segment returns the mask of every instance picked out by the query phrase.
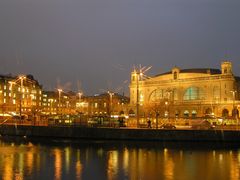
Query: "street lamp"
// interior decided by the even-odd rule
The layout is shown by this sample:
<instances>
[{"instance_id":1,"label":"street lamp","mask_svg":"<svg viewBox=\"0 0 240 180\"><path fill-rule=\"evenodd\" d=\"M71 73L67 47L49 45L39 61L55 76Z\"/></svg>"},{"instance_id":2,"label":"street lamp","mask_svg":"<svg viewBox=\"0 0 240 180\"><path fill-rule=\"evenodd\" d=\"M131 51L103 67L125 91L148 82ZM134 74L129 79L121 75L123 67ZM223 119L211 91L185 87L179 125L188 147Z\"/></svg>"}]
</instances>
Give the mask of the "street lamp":
<instances>
[{"instance_id":1,"label":"street lamp","mask_svg":"<svg viewBox=\"0 0 240 180\"><path fill-rule=\"evenodd\" d=\"M112 98L114 94L113 92L108 91L108 93L110 98L109 111L109 115L111 119L111 117L112 103Z\"/></svg>"},{"instance_id":2,"label":"street lamp","mask_svg":"<svg viewBox=\"0 0 240 180\"><path fill-rule=\"evenodd\" d=\"M136 96L137 99L136 102L137 100L136 105L136 109L137 123L137 128L139 128L139 104L140 106L139 99L139 85L140 77L144 76L143 75L142 70L141 72L141 68L138 72L137 70L135 76L136 74L136 78L137 92L136 94L137 98Z\"/></svg>"},{"instance_id":3,"label":"street lamp","mask_svg":"<svg viewBox=\"0 0 240 180\"><path fill-rule=\"evenodd\" d=\"M22 101L24 93L23 84L23 80L26 79L26 76L23 75L19 77L20 81L20 93L21 91L20 96L20 122L22 118Z\"/></svg>"},{"instance_id":4,"label":"street lamp","mask_svg":"<svg viewBox=\"0 0 240 180\"><path fill-rule=\"evenodd\" d=\"M58 109L60 113L61 98L61 94L63 90L62 89L58 89L57 88L59 97L58 102Z\"/></svg>"}]
</instances>

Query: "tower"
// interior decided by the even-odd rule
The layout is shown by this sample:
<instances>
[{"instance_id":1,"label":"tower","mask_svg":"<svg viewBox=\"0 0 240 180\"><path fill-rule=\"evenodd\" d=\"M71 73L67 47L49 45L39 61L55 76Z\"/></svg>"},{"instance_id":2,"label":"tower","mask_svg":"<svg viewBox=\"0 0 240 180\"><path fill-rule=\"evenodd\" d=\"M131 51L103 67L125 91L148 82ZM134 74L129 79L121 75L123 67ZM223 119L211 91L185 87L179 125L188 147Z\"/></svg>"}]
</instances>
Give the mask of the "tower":
<instances>
[{"instance_id":1,"label":"tower","mask_svg":"<svg viewBox=\"0 0 240 180\"><path fill-rule=\"evenodd\" d=\"M222 74L231 75L232 73L232 63L228 61L225 61L221 63L221 70Z\"/></svg>"}]
</instances>

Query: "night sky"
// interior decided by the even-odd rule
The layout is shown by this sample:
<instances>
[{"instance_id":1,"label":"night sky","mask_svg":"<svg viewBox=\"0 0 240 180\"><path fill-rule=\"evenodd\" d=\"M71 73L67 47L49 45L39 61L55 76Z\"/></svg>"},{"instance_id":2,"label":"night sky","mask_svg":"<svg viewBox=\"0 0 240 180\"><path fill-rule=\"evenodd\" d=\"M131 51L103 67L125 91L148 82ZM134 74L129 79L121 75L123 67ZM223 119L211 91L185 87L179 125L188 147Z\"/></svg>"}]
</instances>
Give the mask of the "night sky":
<instances>
[{"instance_id":1,"label":"night sky","mask_svg":"<svg viewBox=\"0 0 240 180\"><path fill-rule=\"evenodd\" d=\"M77 91L81 89L89 95L109 90L115 91L123 87L119 92L127 94L130 76L130 72L134 65L153 66L148 75L153 75L169 71L174 65L183 68L220 68L220 62L224 59L232 60L234 73L240 76L240 0L0 0L0 74L32 74L46 90L53 90L58 87L62 87L66 91L71 89Z\"/></svg>"}]
</instances>

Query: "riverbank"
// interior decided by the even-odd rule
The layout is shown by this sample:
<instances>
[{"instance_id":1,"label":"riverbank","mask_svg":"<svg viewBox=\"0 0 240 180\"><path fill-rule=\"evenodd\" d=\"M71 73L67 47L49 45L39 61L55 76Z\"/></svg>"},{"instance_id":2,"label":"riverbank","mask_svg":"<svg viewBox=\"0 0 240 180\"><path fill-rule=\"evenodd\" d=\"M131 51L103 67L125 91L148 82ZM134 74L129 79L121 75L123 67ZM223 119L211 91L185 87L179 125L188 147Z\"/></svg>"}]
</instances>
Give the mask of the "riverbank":
<instances>
[{"instance_id":1,"label":"riverbank","mask_svg":"<svg viewBox=\"0 0 240 180\"><path fill-rule=\"evenodd\" d=\"M12 136L35 137L60 138L86 139L107 140L136 140L159 141L207 141L240 142L240 131L234 130L174 130L160 129L144 129L122 128L107 128L85 127L81 127L59 126L42 126L6 125L0 125L0 136Z\"/></svg>"}]
</instances>

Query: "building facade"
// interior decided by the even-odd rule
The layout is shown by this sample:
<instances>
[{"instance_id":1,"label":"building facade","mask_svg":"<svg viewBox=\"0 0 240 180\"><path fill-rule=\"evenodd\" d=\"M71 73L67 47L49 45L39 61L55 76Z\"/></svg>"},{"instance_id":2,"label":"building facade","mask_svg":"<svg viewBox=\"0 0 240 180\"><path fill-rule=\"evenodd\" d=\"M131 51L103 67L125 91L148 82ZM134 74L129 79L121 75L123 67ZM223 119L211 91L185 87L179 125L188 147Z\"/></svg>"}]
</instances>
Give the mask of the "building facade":
<instances>
[{"instance_id":1,"label":"building facade","mask_svg":"<svg viewBox=\"0 0 240 180\"><path fill-rule=\"evenodd\" d=\"M7 114L25 116L29 117L34 116L41 113L42 91L42 87L38 82L32 75L22 75L16 76L6 75L2 75L0 78L0 113L3 114Z\"/></svg>"},{"instance_id":2,"label":"building facade","mask_svg":"<svg viewBox=\"0 0 240 180\"><path fill-rule=\"evenodd\" d=\"M196 117L213 116L239 118L239 106L240 78L233 75L231 62L226 61L221 63L221 69L202 68L200 69L181 69L177 67L173 67L171 71L151 77L144 77L141 71L134 70L131 74L130 95L130 106L134 112L139 114L141 116L147 116L154 113L162 117L187 117L192 118Z\"/></svg>"},{"instance_id":3,"label":"building facade","mask_svg":"<svg viewBox=\"0 0 240 180\"><path fill-rule=\"evenodd\" d=\"M122 95L115 93L109 92L107 93L99 94L92 96L88 96L83 98L83 103L84 101L86 105L84 106L86 107L84 113L89 115L90 116L97 116L101 115L105 116L118 115L124 114L126 115L128 114L128 110L129 98L123 95Z\"/></svg>"}]
</instances>

